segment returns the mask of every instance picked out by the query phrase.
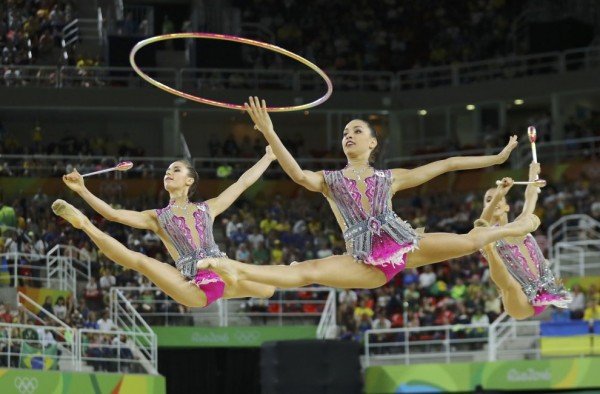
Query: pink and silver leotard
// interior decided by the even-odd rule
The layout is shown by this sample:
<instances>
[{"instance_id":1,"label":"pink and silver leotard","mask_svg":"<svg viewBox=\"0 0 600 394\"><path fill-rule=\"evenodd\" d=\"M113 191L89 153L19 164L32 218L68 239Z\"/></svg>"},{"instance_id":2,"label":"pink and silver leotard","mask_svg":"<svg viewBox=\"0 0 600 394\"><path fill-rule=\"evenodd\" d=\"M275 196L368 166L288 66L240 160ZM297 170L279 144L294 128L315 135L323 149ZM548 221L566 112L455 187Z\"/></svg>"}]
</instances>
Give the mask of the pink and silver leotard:
<instances>
[{"instance_id":1,"label":"pink and silver leotard","mask_svg":"<svg viewBox=\"0 0 600 394\"><path fill-rule=\"evenodd\" d=\"M207 306L223 296L225 284L221 277L212 271L206 270L198 270L196 265L198 260L211 257L226 257L225 253L221 252L213 237L212 224L208 206L204 202L192 203L195 209L193 216L200 245L196 245L192 236L190 228L186 224L185 218L174 214L172 208L174 201L171 201L167 207L156 210L158 221L161 227L170 238L180 257L175 263L177 268L185 278L196 285L207 295Z\"/></svg>"},{"instance_id":2,"label":"pink and silver leotard","mask_svg":"<svg viewBox=\"0 0 600 394\"><path fill-rule=\"evenodd\" d=\"M347 250L357 261L374 266L381 270L389 281L399 272L404 269L406 262L406 254L418 247L419 236L409 224L398 217L392 209L391 204L391 195L392 176L390 170L374 170L373 175L365 179L366 187L365 194L370 203L371 211L367 214L361 202L361 195L358 189L356 180L349 179L343 175L343 171L324 171L325 180L345 225L344 237Z\"/></svg>"},{"instance_id":3,"label":"pink and silver leotard","mask_svg":"<svg viewBox=\"0 0 600 394\"><path fill-rule=\"evenodd\" d=\"M554 305L563 308L567 308L572 297L568 291L560 284L556 282L555 277L543 255L534 237L529 233L522 242L515 243L511 243L506 240L499 240L494 245L497 253L503 261L512 277L518 282L533 308L535 316L541 313L550 305Z\"/></svg>"}]
</instances>

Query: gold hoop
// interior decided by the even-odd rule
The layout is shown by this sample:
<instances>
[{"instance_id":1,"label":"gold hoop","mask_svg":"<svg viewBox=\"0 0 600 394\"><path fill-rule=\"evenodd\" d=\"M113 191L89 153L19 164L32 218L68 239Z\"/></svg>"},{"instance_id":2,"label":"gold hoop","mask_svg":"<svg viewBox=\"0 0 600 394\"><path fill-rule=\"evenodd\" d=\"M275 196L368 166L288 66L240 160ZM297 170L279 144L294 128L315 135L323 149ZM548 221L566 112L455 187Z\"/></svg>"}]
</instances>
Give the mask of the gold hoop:
<instances>
[{"instance_id":1,"label":"gold hoop","mask_svg":"<svg viewBox=\"0 0 600 394\"><path fill-rule=\"evenodd\" d=\"M314 107L323 103L331 96L333 89L332 82L325 72L313 63L298 55L275 45L240 37L209 33L201 33L194 32L190 33L180 33L161 35L153 37L140 41L132 48L129 58L131 66L138 75L151 84L161 89L170 93L186 99L218 107L239 110L245 110L245 106L211 100L188 94L168 86L157 81L149 76L141 70L135 61L135 54L142 48L152 43L173 39L184 38L193 38L210 39L237 42L267 49L289 57L309 67L323 78L327 86L327 91L325 95L316 100L309 103L296 106L278 107L267 107L267 111L272 112L284 112L305 110Z\"/></svg>"}]
</instances>

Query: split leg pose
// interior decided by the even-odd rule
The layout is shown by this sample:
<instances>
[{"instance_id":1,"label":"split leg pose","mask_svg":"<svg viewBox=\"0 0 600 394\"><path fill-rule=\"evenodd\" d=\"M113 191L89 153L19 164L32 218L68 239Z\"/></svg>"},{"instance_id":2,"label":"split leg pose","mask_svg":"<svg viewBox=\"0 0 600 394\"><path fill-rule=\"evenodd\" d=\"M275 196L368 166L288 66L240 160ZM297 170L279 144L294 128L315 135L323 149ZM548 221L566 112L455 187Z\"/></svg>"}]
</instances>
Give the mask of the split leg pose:
<instances>
[{"instance_id":1,"label":"split leg pose","mask_svg":"<svg viewBox=\"0 0 600 394\"><path fill-rule=\"evenodd\" d=\"M192 202L188 199L193 195L199 179L198 174L188 161L184 160L173 162L165 172L164 187L170 196L170 202L166 207L141 212L114 208L90 192L85 186L83 178L76 170L62 177L67 186L78 194L96 211L109 220L140 229L150 230L157 234L176 263L176 267L164 263L128 249L118 241L99 230L79 211L63 200L57 200L52 206L55 213L86 233L106 256L118 264L135 270L146 276L166 293L181 304L194 307L205 307L219 298L240 298L247 297L270 298L275 290L274 286L249 280L241 282L225 280L213 271L197 269L197 261L209 257L225 257L216 244L213 235L213 226L214 218L228 208L238 197L244 191L261 176L275 157L268 146L266 153L258 162L218 196L203 202Z\"/></svg>"},{"instance_id":2,"label":"split leg pose","mask_svg":"<svg viewBox=\"0 0 600 394\"><path fill-rule=\"evenodd\" d=\"M533 214L525 215L515 222L498 227L475 228L467 234L435 233L418 234L411 226L396 215L392 209L391 202L392 196L400 190L418 186L441 174L451 171L481 168L505 162L517 144L516 136L511 137L505 148L498 155L466 157L455 157L438 161L413 169L376 169L371 166L378 143L376 132L365 120L353 120L345 126L341 139L343 150L348 160L347 166L340 170L314 172L302 169L284 146L275 132L264 101L260 103L258 98L250 98L246 108L255 124L255 128L264 134L280 164L292 180L310 190L322 193L330 205L344 234L348 254L313 260L287 266L256 266L219 259L207 259L199 262L199 268L209 268L234 280L244 281L248 280L271 284L281 288L299 287L315 283L340 288L373 288L381 286L406 267L412 268L447 260L473 253L490 243L506 237L518 237L535 230L539 225L539 219Z\"/></svg>"}]
</instances>

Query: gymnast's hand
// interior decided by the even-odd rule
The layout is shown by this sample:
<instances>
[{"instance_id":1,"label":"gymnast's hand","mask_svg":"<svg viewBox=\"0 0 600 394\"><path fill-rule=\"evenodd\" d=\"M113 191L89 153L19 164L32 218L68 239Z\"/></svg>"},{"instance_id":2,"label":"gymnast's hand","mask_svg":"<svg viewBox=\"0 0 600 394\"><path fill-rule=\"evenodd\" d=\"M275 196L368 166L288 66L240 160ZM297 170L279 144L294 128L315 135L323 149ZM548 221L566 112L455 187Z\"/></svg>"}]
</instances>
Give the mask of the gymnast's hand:
<instances>
[{"instance_id":1,"label":"gymnast's hand","mask_svg":"<svg viewBox=\"0 0 600 394\"><path fill-rule=\"evenodd\" d=\"M75 168L71 173L62 176L63 181L70 189L79 194L85 189L84 180L83 178Z\"/></svg>"},{"instance_id":2,"label":"gymnast's hand","mask_svg":"<svg viewBox=\"0 0 600 394\"><path fill-rule=\"evenodd\" d=\"M267 145L266 147L266 151L265 156L266 156L272 161L278 160L277 159L277 158L275 154L274 154L270 145Z\"/></svg>"},{"instance_id":3,"label":"gymnast's hand","mask_svg":"<svg viewBox=\"0 0 600 394\"><path fill-rule=\"evenodd\" d=\"M514 182L514 181L512 178L508 177L504 177L500 182L499 186L498 184L498 189L502 191L503 194L506 194L511 187L513 186Z\"/></svg>"},{"instance_id":4,"label":"gymnast's hand","mask_svg":"<svg viewBox=\"0 0 600 394\"><path fill-rule=\"evenodd\" d=\"M541 167L539 163L535 162L533 162L530 164L529 173L529 181L534 181L538 178L541 171Z\"/></svg>"},{"instance_id":5,"label":"gymnast's hand","mask_svg":"<svg viewBox=\"0 0 600 394\"><path fill-rule=\"evenodd\" d=\"M258 97L249 97L250 104L244 103L246 110L255 124L254 129L258 130L264 134L274 131L272 122L268 113L266 109L266 104L265 100L259 101Z\"/></svg>"},{"instance_id":6,"label":"gymnast's hand","mask_svg":"<svg viewBox=\"0 0 600 394\"><path fill-rule=\"evenodd\" d=\"M498 164L504 163L509 157L511 153L516 147L518 142L517 141L517 137L518 136L515 135L511 136L508 143L502 151L497 155L499 160Z\"/></svg>"}]
</instances>

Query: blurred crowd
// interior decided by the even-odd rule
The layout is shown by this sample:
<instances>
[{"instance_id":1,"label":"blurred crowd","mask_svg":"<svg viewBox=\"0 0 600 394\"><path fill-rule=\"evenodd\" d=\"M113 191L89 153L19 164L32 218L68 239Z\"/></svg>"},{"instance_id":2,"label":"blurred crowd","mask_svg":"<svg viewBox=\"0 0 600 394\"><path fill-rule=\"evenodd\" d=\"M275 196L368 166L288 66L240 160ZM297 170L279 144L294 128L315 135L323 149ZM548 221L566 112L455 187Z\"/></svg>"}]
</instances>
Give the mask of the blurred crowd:
<instances>
[{"instance_id":1,"label":"blurred crowd","mask_svg":"<svg viewBox=\"0 0 600 394\"><path fill-rule=\"evenodd\" d=\"M282 3L274 0L239 1L242 22L259 24L273 33L277 44L318 64L327 65L329 70L371 71L394 71L475 61L526 53L528 48L518 47L509 39L511 25L525 8L526 2L506 0L471 0L455 3L450 7L443 3L426 1L410 2L387 0L379 2L357 1L350 3L339 0L324 0L307 3L296 0L287 0ZM263 51L249 51L248 66L263 69L277 69L281 56L270 56Z\"/></svg>"},{"instance_id":2,"label":"blurred crowd","mask_svg":"<svg viewBox=\"0 0 600 394\"><path fill-rule=\"evenodd\" d=\"M0 46L1 50L0 65L2 71L0 75L3 79L4 84L8 86L27 84L30 79L26 78L34 76L38 82L56 80L55 72L47 73L40 69L35 71L25 70L26 73L34 71L35 75L25 75L19 66L66 64L69 59L68 53L70 49L63 46L63 28L76 18L76 1L70 0L7 0L0 3Z\"/></svg>"}]
</instances>

